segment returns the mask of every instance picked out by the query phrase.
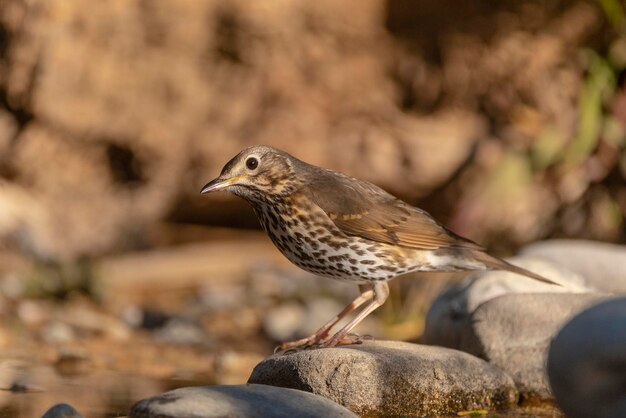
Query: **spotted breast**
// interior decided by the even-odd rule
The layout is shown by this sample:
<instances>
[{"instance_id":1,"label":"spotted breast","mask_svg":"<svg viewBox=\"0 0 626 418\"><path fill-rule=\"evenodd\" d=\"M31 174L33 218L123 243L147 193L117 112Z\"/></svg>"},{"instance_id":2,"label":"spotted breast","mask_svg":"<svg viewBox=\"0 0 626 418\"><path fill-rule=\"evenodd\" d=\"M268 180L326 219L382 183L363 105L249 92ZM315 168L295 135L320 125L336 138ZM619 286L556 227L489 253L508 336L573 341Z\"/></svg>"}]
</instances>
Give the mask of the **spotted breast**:
<instances>
[{"instance_id":1,"label":"spotted breast","mask_svg":"<svg viewBox=\"0 0 626 418\"><path fill-rule=\"evenodd\" d=\"M387 281L397 276L415 270L407 262L409 249L399 249L383 243L373 243L362 238L347 235L340 230L326 213L312 202L305 194L296 192L279 200L274 199L271 205L259 202L253 206L263 228L277 248L294 264L307 271L325 277L362 283L373 281ZM411 258L415 258L417 254L411 254Z\"/></svg>"}]
</instances>

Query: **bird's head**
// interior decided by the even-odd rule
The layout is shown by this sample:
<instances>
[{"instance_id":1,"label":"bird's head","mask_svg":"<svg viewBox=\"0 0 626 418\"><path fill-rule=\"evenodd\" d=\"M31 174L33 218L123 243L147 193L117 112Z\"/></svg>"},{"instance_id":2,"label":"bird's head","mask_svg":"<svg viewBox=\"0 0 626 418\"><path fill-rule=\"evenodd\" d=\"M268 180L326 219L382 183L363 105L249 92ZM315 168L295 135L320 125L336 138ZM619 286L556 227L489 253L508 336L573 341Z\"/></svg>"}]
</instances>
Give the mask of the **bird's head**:
<instances>
[{"instance_id":1,"label":"bird's head","mask_svg":"<svg viewBox=\"0 0 626 418\"><path fill-rule=\"evenodd\" d=\"M272 147L257 145L245 149L226 163L218 177L207 184L202 188L201 193L204 194L220 190L228 191L248 200L262 200L276 196L286 195L296 190L301 183L297 175L298 167L303 163L290 155Z\"/></svg>"}]
</instances>

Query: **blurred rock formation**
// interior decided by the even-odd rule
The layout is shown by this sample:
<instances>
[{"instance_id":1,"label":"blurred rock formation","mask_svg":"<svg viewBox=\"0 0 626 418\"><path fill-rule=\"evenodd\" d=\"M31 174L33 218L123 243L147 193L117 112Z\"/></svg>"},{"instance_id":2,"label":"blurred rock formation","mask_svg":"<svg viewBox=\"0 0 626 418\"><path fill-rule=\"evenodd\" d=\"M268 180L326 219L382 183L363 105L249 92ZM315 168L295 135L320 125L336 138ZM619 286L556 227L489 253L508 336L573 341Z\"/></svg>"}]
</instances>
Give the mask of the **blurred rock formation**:
<instances>
[{"instance_id":1,"label":"blurred rock formation","mask_svg":"<svg viewBox=\"0 0 626 418\"><path fill-rule=\"evenodd\" d=\"M286 2L144 0L93 2L87 8L82 1L4 0L0 6L0 234L3 240L43 260L74 259L149 245L149 229L161 219L188 222L254 225L251 212L224 196L224 205L198 200L198 188L217 173L225 161L247 144L265 143L280 147L308 161L371 180L415 203L420 201L459 232L487 243L506 234L504 242L512 245L555 234L614 240L622 239L626 192L614 188L626 172L622 125L609 103L626 96L590 50L623 45L598 6L582 2L495 2L460 5L456 2L410 2L405 0ZM602 119L602 129L580 124L582 107ZM616 85L607 98L604 85Z\"/></svg>"}]
</instances>

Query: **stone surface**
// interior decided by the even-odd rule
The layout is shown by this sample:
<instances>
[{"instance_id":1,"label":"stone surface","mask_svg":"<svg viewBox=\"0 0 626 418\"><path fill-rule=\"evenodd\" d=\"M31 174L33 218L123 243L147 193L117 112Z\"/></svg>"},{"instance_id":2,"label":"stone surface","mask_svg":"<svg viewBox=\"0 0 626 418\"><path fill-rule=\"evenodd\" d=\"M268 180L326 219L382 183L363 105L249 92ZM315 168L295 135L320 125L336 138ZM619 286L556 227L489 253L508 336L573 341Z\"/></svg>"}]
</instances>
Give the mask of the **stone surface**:
<instances>
[{"instance_id":1,"label":"stone surface","mask_svg":"<svg viewBox=\"0 0 626 418\"><path fill-rule=\"evenodd\" d=\"M530 245L522 249L522 254L539 257L564 266L583 277L586 286L601 292L612 293L626 293L626 246L583 240L551 240Z\"/></svg>"},{"instance_id":2,"label":"stone surface","mask_svg":"<svg viewBox=\"0 0 626 418\"><path fill-rule=\"evenodd\" d=\"M317 394L341 404L361 417L440 415L481 408L492 409L507 407L516 403L518 397L512 379L498 369L471 355L450 349L390 341L377 341L358 345L276 354L268 358L255 367L248 383L260 383L303 390Z\"/></svg>"},{"instance_id":3,"label":"stone surface","mask_svg":"<svg viewBox=\"0 0 626 418\"><path fill-rule=\"evenodd\" d=\"M42 418L82 418L82 415L77 412L73 407L64 403L60 403L53 406L43 414Z\"/></svg>"},{"instance_id":4,"label":"stone surface","mask_svg":"<svg viewBox=\"0 0 626 418\"><path fill-rule=\"evenodd\" d=\"M608 297L601 294L569 294L554 293L550 294L509 294L488 301L478 307L472 315L469 323L461 336L459 349L483 358L512 377L523 399L544 400L552 398L545 369L548 347L551 340L565 322L586 307Z\"/></svg>"},{"instance_id":5,"label":"stone surface","mask_svg":"<svg viewBox=\"0 0 626 418\"><path fill-rule=\"evenodd\" d=\"M459 349L461 336L464 331L469 325L471 315L476 308L487 301L506 294L515 293L574 293L587 291L582 277L563 266L535 257L516 257L508 259L513 263L556 281L564 286L556 286L537 281L520 275L504 271L494 271L478 273L461 283L448 288L438 296L429 309L426 318L425 330L421 341L427 344L438 345Z\"/></svg>"},{"instance_id":6,"label":"stone surface","mask_svg":"<svg viewBox=\"0 0 626 418\"><path fill-rule=\"evenodd\" d=\"M626 417L626 297L605 301L586 310L575 317L563 327L551 344L548 357L548 373L552 389L558 403L570 418L583 418L594 417L601 418Z\"/></svg>"},{"instance_id":7,"label":"stone surface","mask_svg":"<svg viewBox=\"0 0 626 418\"><path fill-rule=\"evenodd\" d=\"M294 390L263 385L230 385L181 388L153 397L140 401L132 407L129 418L200 418L225 417L258 418L290 418L295 417L310 418L335 417L356 418L354 414L345 408L325 398L308 393Z\"/></svg>"}]
</instances>

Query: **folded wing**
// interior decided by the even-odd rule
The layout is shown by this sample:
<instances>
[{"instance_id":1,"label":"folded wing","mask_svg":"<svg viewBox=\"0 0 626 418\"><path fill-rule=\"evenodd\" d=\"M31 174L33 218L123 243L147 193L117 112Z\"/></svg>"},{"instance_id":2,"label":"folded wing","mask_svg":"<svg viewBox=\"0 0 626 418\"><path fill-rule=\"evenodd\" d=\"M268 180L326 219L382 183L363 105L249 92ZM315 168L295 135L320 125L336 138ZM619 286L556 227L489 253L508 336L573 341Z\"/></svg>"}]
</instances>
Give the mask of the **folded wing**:
<instances>
[{"instance_id":1,"label":"folded wing","mask_svg":"<svg viewBox=\"0 0 626 418\"><path fill-rule=\"evenodd\" d=\"M374 241L418 249L433 250L445 247L459 247L471 249L482 249L479 245L456 235L441 225L426 212L401 201L383 190L369 183L346 177L320 176L307 187L310 199L325 212L340 230L349 235L357 236Z\"/></svg>"}]
</instances>

